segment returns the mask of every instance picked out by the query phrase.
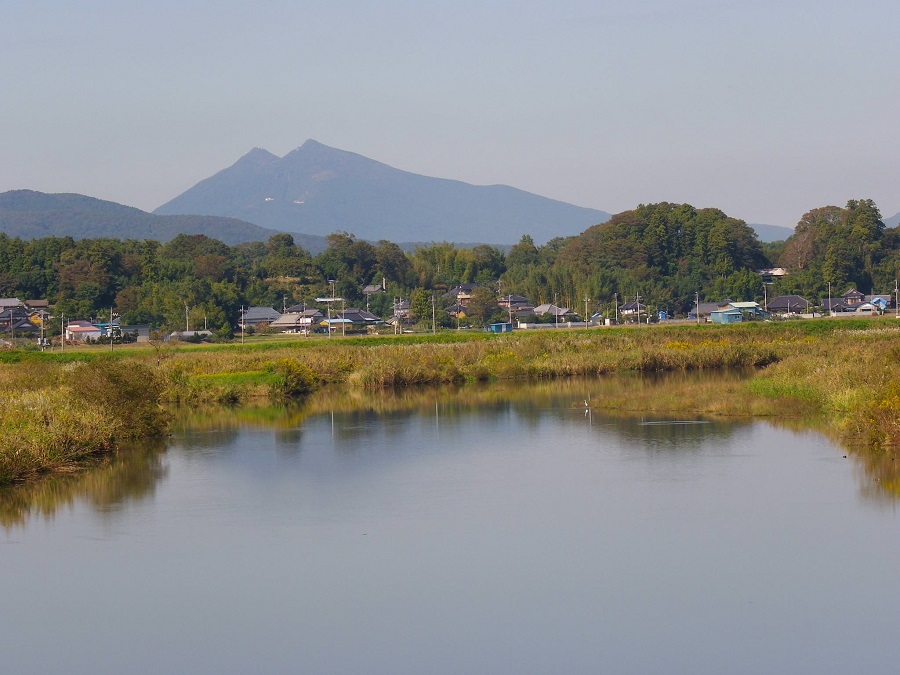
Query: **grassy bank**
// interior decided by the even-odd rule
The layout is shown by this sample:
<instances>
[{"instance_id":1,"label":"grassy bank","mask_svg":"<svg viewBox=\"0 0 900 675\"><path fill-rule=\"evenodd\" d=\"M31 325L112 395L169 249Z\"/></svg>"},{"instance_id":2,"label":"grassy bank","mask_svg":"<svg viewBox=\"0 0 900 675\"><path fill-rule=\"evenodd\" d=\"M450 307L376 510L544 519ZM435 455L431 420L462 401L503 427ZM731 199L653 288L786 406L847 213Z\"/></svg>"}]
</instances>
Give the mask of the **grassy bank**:
<instances>
[{"instance_id":1,"label":"grassy bank","mask_svg":"<svg viewBox=\"0 0 900 675\"><path fill-rule=\"evenodd\" d=\"M324 384L342 384L345 392L371 392L422 385L453 385L489 381L535 381L572 377L594 377L623 372L648 373L716 370L753 371L753 376L733 381L727 390L709 390L686 381L680 389L668 389L663 402L649 389L620 389L605 397L606 408L791 417L821 415L844 441L883 448L900 443L900 331L895 320L823 320L730 326L687 326L524 332L496 335L459 333L377 338L279 340L264 343L123 349L113 353L97 350L73 350L62 353L6 353L0 366L0 434L0 482L19 480L44 471L65 469L125 439L161 433L166 426L158 402L184 406L303 398Z\"/></svg>"},{"instance_id":2,"label":"grassy bank","mask_svg":"<svg viewBox=\"0 0 900 675\"><path fill-rule=\"evenodd\" d=\"M163 379L146 364L113 360L96 360L90 363L74 363L61 365L32 363L27 366L5 367L0 373L0 484L24 480L49 472L62 472L74 470L126 440L164 434L167 429L169 415L160 404L164 388Z\"/></svg>"},{"instance_id":3,"label":"grassy bank","mask_svg":"<svg viewBox=\"0 0 900 675\"><path fill-rule=\"evenodd\" d=\"M894 318L877 321L849 319L747 324L735 326L688 326L525 332L498 335L464 334L347 340L308 339L250 347L235 345L175 352L161 362L159 369L168 383L167 396L174 402L247 401L285 392L282 369L291 362L309 369L316 377L305 392L319 383L345 383L350 390L369 391L408 386L459 384L495 380L526 381L575 376L591 377L620 372L640 373L754 369L755 375L726 396L686 385L681 395L668 394L668 406L683 412L716 408L749 414L790 417L821 415L847 442L888 447L900 443L900 328ZM621 407L658 405L633 393L607 404Z\"/></svg>"}]
</instances>

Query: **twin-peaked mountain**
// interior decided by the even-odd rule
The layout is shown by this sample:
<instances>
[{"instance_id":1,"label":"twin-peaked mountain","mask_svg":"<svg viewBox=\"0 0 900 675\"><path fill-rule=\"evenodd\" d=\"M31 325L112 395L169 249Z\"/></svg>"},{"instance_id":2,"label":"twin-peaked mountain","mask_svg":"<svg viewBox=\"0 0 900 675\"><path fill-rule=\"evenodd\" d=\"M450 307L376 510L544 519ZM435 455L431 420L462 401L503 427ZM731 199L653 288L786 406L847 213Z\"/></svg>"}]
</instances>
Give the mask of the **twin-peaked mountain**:
<instances>
[{"instance_id":1,"label":"twin-peaked mountain","mask_svg":"<svg viewBox=\"0 0 900 675\"><path fill-rule=\"evenodd\" d=\"M609 213L564 203L503 185L477 186L458 181L424 176L403 171L354 153L338 150L310 140L281 159L266 150L255 148L230 167L202 181L155 211L158 215L197 214L233 217L280 231L327 235L337 230L350 232L362 239L401 242L443 241L512 244L528 233L539 244L558 236L574 235L609 219Z\"/></svg>"}]
</instances>

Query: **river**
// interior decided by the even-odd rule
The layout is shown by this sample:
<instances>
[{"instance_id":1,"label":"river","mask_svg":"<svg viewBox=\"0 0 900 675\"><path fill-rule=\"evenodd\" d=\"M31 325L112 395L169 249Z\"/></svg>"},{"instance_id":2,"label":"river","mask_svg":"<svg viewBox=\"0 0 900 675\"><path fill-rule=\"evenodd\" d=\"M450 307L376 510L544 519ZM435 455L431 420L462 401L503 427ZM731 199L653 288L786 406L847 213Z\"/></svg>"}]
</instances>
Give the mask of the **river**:
<instances>
[{"instance_id":1,"label":"river","mask_svg":"<svg viewBox=\"0 0 900 675\"><path fill-rule=\"evenodd\" d=\"M761 421L613 415L586 401L589 385L570 382L418 392L359 400L348 394L299 410L224 410L185 417L167 442L135 447L90 472L0 491L0 650L4 673L764 673L894 673L900 652L900 524L896 499L872 465L811 429Z\"/></svg>"}]
</instances>

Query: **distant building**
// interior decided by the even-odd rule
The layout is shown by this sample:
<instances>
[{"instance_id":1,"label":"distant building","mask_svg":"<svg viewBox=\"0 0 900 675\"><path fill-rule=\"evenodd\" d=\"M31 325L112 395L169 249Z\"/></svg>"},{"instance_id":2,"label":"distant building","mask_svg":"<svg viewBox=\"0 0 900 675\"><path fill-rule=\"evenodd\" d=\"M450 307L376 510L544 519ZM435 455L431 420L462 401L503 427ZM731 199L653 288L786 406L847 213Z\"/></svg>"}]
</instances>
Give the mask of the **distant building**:
<instances>
[{"instance_id":1,"label":"distant building","mask_svg":"<svg viewBox=\"0 0 900 675\"><path fill-rule=\"evenodd\" d=\"M714 323L736 323L744 321L757 320L763 320L771 317L770 313L766 311L756 302L731 302L724 306L710 313L710 320Z\"/></svg>"},{"instance_id":2,"label":"distant building","mask_svg":"<svg viewBox=\"0 0 900 675\"><path fill-rule=\"evenodd\" d=\"M772 313L785 314L798 314L808 311L811 303L804 297L797 295L781 295L767 302L767 310Z\"/></svg>"},{"instance_id":3,"label":"distant building","mask_svg":"<svg viewBox=\"0 0 900 675\"><path fill-rule=\"evenodd\" d=\"M512 294L508 294L498 298L498 305L517 318L522 319L534 315L535 311L535 307L531 301L524 296Z\"/></svg>"},{"instance_id":4,"label":"distant building","mask_svg":"<svg viewBox=\"0 0 900 675\"><path fill-rule=\"evenodd\" d=\"M464 284L461 284L451 289L445 294L444 298L455 298L459 304L464 307L467 306L475 290L482 287L480 284L468 283Z\"/></svg>"},{"instance_id":5,"label":"distant building","mask_svg":"<svg viewBox=\"0 0 900 675\"><path fill-rule=\"evenodd\" d=\"M694 306L689 314L689 319L695 319L699 318L710 317L712 312L726 307L732 302L729 298L718 302L701 302L698 306L695 302Z\"/></svg>"},{"instance_id":6,"label":"distant building","mask_svg":"<svg viewBox=\"0 0 900 675\"><path fill-rule=\"evenodd\" d=\"M862 314L876 312L883 312L888 309L896 306L892 294L880 294L864 295L855 288L851 287L841 296L821 299L821 305L832 314L841 313L858 313Z\"/></svg>"},{"instance_id":7,"label":"distant building","mask_svg":"<svg viewBox=\"0 0 900 675\"><path fill-rule=\"evenodd\" d=\"M367 332L369 328L384 323L379 317L365 310L357 308L348 308L336 313L332 319L332 330L340 329L349 332Z\"/></svg>"},{"instance_id":8,"label":"distant building","mask_svg":"<svg viewBox=\"0 0 900 675\"><path fill-rule=\"evenodd\" d=\"M241 317L240 324L245 328L249 326L256 327L270 324L277 320L282 315L278 311L271 307L248 307L243 310Z\"/></svg>"},{"instance_id":9,"label":"distant building","mask_svg":"<svg viewBox=\"0 0 900 675\"><path fill-rule=\"evenodd\" d=\"M773 281L778 280L788 275L787 269L779 267L775 268L762 269L757 271L764 283L772 283Z\"/></svg>"},{"instance_id":10,"label":"distant building","mask_svg":"<svg viewBox=\"0 0 900 675\"><path fill-rule=\"evenodd\" d=\"M647 309L646 305L643 304L636 301L631 301L622 304L618 308L619 314L624 317L636 317L639 315L646 315Z\"/></svg>"},{"instance_id":11,"label":"distant building","mask_svg":"<svg viewBox=\"0 0 900 675\"><path fill-rule=\"evenodd\" d=\"M556 320L561 321L570 321L577 317L577 316L571 309L557 306L555 304L545 303L534 308L533 312L535 315L542 316L548 314Z\"/></svg>"},{"instance_id":12,"label":"distant building","mask_svg":"<svg viewBox=\"0 0 900 675\"><path fill-rule=\"evenodd\" d=\"M273 321L269 324L271 328L275 328L286 333L301 333L308 334L314 331L324 318L323 312L315 308L308 308L304 305L297 305L290 308L277 319Z\"/></svg>"},{"instance_id":13,"label":"distant building","mask_svg":"<svg viewBox=\"0 0 900 675\"><path fill-rule=\"evenodd\" d=\"M15 331L15 328L23 322L28 322L29 318L29 311L21 304L19 305L8 305L0 309L0 331L6 332Z\"/></svg>"},{"instance_id":14,"label":"distant building","mask_svg":"<svg viewBox=\"0 0 900 675\"><path fill-rule=\"evenodd\" d=\"M710 313L710 322L718 324L730 324L743 322L744 318L743 312L739 309L730 307L715 310Z\"/></svg>"},{"instance_id":15,"label":"distant building","mask_svg":"<svg viewBox=\"0 0 900 675\"><path fill-rule=\"evenodd\" d=\"M83 342L89 339L96 340L103 334L99 327L86 320L74 320L67 323L65 331L65 339L68 341L78 341Z\"/></svg>"}]
</instances>

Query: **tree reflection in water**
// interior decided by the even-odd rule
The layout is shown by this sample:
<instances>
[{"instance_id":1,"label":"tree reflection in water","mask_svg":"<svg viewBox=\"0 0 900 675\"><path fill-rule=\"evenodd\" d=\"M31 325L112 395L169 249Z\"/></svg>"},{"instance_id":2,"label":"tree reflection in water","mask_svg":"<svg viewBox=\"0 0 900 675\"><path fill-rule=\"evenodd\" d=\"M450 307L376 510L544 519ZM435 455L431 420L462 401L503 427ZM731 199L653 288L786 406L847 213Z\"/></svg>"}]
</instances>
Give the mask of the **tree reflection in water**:
<instances>
[{"instance_id":1,"label":"tree reflection in water","mask_svg":"<svg viewBox=\"0 0 900 675\"><path fill-rule=\"evenodd\" d=\"M593 434L614 435L622 447L642 453L687 452L712 436L726 440L760 419L791 431L817 431L833 437L826 424L804 409L792 409L788 417L777 404L755 401L743 390L746 374L733 373L678 373L659 376L621 375L587 379L578 378L531 383L509 382L447 387L373 391L328 387L297 406L186 409L178 412L172 429L180 450L190 454L215 453L232 447L241 430L254 428L274 431L279 454L296 454L302 449L304 425L311 419L328 419L344 453L363 445L375 425L387 424L380 433L402 435L409 419L431 419L449 432L472 421L496 419L512 413L525 430L548 417L564 420L566 424L589 426ZM165 441L155 440L124 448L96 466L78 474L51 476L37 482L0 490L0 524L9 529L36 515L51 519L59 508L83 501L102 513L113 513L128 503L153 497L157 484L166 477ZM864 498L880 503L893 503L900 495L900 461L895 462L890 452L857 448L846 452L857 466Z\"/></svg>"},{"instance_id":2,"label":"tree reflection in water","mask_svg":"<svg viewBox=\"0 0 900 675\"><path fill-rule=\"evenodd\" d=\"M154 496L158 483L167 476L167 467L163 461L166 445L165 439L151 439L122 446L116 453L99 461L97 465L79 473L51 475L35 482L0 489L0 525L7 529L23 524L31 517L41 517L51 520L60 508L69 507L80 501L90 504L98 513L109 514L118 511L128 503L144 500Z\"/></svg>"}]
</instances>

